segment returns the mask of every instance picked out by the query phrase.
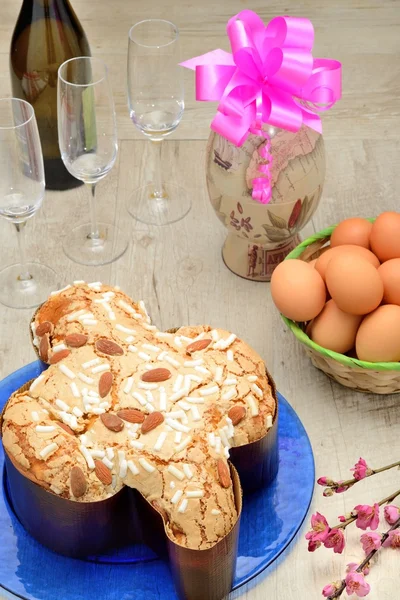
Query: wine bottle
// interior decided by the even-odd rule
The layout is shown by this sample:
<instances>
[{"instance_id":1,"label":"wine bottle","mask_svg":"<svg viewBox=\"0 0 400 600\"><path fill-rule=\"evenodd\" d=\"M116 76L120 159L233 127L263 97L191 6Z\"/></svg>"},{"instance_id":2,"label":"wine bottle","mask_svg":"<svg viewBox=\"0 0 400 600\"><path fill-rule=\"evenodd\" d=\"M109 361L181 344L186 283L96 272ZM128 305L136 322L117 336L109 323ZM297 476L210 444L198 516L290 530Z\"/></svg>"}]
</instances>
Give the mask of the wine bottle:
<instances>
[{"instance_id":1,"label":"wine bottle","mask_svg":"<svg viewBox=\"0 0 400 600\"><path fill-rule=\"evenodd\" d=\"M86 36L69 0L23 0L21 10L12 37L10 53L10 70L13 96L27 100L34 108L40 136L44 160L46 188L57 190L69 189L83 184L67 171L61 159L58 143L57 120L57 74L59 66L66 60L79 56L90 56L90 49Z\"/></svg>"}]
</instances>

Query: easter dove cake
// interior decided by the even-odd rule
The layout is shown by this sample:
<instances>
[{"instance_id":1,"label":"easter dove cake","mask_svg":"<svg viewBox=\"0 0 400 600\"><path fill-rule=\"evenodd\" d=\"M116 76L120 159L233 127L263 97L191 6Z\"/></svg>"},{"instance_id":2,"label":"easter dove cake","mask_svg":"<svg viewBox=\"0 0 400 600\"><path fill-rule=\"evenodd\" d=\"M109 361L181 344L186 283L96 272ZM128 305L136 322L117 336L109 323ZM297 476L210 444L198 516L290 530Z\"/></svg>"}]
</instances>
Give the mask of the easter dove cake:
<instances>
[{"instance_id":1,"label":"easter dove cake","mask_svg":"<svg viewBox=\"0 0 400 600\"><path fill-rule=\"evenodd\" d=\"M275 396L261 357L243 341L230 332L208 326L182 327L174 333L161 332L152 324L143 302L135 303L118 288L95 283L78 282L52 295L36 313L32 322L32 339L39 357L50 366L26 390L11 396L3 415L2 442L9 458L20 473L52 494L77 503L101 501L115 495L124 485L135 489L163 515L167 537L180 546L199 550L210 548L230 532L238 518L228 460L230 448L248 445L264 437L273 424L277 408Z\"/></svg>"}]
</instances>

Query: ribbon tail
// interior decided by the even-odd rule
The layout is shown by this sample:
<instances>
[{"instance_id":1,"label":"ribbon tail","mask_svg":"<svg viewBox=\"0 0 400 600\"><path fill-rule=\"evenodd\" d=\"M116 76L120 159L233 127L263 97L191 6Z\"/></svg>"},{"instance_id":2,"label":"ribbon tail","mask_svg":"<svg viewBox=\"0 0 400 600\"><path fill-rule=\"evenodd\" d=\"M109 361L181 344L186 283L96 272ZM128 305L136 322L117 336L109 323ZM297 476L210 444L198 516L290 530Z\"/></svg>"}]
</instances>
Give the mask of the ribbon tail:
<instances>
[{"instance_id":1,"label":"ribbon tail","mask_svg":"<svg viewBox=\"0 0 400 600\"><path fill-rule=\"evenodd\" d=\"M222 65L235 66L232 55L228 52L221 49L216 49L209 52L187 60L180 63L179 62L180 66L193 70L195 70L197 66L204 65Z\"/></svg>"},{"instance_id":2,"label":"ribbon tail","mask_svg":"<svg viewBox=\"0 0 400 600\"><path fill-rule=\"evenodd\" d=\"M211 124L211 129L227 139L237 146L241 146L246 139L249 133L249 129L256 116L256 104L254 101L245 108L242 116L233 116L224 114L218 110Z\"/></svg>"}]
</instances>

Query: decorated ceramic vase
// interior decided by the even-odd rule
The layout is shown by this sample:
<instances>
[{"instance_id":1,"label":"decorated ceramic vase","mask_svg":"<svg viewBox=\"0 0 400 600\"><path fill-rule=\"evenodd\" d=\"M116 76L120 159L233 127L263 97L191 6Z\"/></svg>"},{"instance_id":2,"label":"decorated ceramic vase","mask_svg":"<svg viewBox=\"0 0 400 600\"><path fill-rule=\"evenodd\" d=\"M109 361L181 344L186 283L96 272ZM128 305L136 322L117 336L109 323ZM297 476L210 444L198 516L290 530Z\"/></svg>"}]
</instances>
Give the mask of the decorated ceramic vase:
<instances>
[{"instance_id":1,"label":"decorated ceramic vase","mask_svg":"<svg viewBox=\"0 0 400 600\"><path fill-rule=\"evenodd\" d=\"M270 172L272 192L272 198L268 204L263 204L252 198L252 179L262 176L257 168L265 160L260 157L259 150L266 142L264 137L251 134L240 148L236 146L212 130L207 144L206 167L206 178L210 199L217 216L229 230L222 252L225 265L236 274L255 281L269 281L274 269L300 241L299 233L312 217L318 206L321 197L325 175L325 154L323 137L315 131L304 126L296 133L276 128L265 126L271 142L272 163Z\"/></svg>"}]
</instances>

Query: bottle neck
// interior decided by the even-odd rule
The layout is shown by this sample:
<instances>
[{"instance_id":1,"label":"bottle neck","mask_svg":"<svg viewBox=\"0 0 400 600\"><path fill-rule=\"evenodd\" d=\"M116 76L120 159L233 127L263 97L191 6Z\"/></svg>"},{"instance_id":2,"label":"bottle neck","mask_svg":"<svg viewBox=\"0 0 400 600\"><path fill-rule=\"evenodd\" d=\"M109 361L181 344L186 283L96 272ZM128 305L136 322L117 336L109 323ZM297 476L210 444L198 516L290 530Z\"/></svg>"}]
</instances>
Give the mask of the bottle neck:
<instances>
[{"instance_id":1,"label":"bottle neck","mask_svg":"<svg viewBox=\"0 0 400 600\"><path fill-rule=\"evenodd\" d=\"M32 22L33 21L44 18L59 20L63 20L67 19L76 21L76 16L70 3L69 0L23 0L23 2L20 13L20 18L22 14L26 17L30 14Z\"/></svg>"},{"instance_id":2,"label":"bottle neck","mask_svg":"<svg viewBox=\"0 0 400 600\"><path fill-rule=\"evenodd\" d=\"M35 9L33 8L49 10L53 8L62 7L66 8L71 9L71 6L69 0L23 0L22 8L26 8Z\"/></svg>"}]
</instances>

